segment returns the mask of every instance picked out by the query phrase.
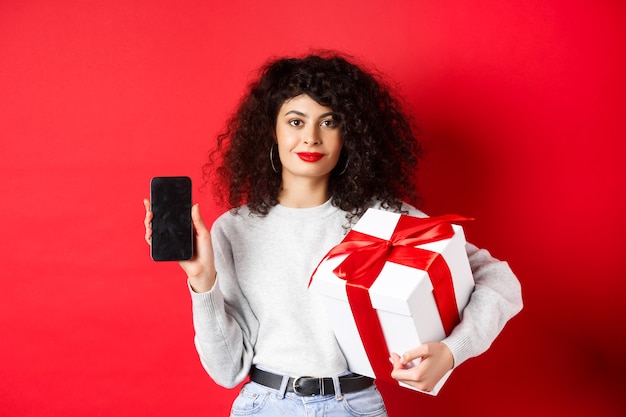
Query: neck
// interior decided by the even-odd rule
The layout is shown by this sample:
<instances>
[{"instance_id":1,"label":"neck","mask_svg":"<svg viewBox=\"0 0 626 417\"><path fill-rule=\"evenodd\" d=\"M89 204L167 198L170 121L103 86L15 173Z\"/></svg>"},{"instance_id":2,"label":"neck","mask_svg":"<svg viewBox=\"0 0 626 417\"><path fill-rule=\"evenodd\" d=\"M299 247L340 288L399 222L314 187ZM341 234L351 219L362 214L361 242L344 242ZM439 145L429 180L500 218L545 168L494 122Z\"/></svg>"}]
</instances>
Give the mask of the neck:
<instances>
[{"instance_id":1,"label":"neck","mask_svg":"<svg viewBox=\"0 0 626 417\"><path fill-rule=\"evenodd\" d=\"M283 181L283 185L278 197L278 203L286 207L299 208L306 208L315 207L323 204L329 199L328 190L328 178L323 179L303 179L296 181Z\"/></svg>"}]
</instances>

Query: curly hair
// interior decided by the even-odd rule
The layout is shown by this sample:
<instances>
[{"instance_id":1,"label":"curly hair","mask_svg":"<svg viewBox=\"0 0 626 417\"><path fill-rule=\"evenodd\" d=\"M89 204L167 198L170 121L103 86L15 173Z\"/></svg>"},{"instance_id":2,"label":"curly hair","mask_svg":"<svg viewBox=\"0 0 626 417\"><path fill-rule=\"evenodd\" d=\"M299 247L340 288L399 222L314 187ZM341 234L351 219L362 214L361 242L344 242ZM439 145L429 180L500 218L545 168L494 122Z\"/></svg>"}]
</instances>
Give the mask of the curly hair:
<instances>
[{"instance_id":1,"label":"curly hair","mask_svg":"<svg viewBox=\"0 0 626 417\"><path fill-rule=\"evenodd\" d=\"M275 127L279 109L286 100L305 93L321 105L331 107L338 121L343 141L342 156L330 176L328 191L333 205L349 213L349 217L359 217L374 201L378 201L385 207L399 210L403 200L415 203L418 199L414 178L422 151L411 118L403 112L401 105L381 76L371 71L366 71L336 52L320 52L300 58L283 58L270 61L261 68L259 78L252 82L237 109L229 119L224 130L217 138L217 144L203 168L205 182L213 182L218 200L233 209L246 203L253 214L266 215L278 202L277 198L281 189L281 174L274 171L269 159L269 152L275 141Z\"/></svg>"}]
</instances>

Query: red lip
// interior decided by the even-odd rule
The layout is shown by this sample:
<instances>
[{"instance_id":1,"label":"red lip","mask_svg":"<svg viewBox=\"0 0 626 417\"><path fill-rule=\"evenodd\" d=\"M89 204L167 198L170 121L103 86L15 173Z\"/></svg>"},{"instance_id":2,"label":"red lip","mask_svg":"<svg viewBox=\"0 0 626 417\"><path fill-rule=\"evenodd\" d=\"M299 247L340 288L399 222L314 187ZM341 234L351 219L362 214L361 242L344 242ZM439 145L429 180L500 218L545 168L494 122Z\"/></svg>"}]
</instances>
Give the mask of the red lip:
<instances>
[{"instance_id":1,"label":"red lip","mask_svg":"<svg viewBox=\"0 0 626 417\"><path fill-rule=\"evenodd\" d=\"M297 153L300 159L306 162L315 162L321 159L324 155L325 154L319 153L299 152L301 153Z\"/></svg>"}]
</instances>

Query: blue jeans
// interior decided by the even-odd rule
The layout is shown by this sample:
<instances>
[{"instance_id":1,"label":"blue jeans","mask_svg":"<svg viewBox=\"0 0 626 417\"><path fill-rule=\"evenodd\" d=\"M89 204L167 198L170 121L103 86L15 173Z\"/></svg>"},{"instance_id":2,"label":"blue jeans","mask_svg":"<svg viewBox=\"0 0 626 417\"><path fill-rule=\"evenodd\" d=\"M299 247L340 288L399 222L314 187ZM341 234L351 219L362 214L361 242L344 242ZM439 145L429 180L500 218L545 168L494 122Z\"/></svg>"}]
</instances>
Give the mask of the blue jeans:
<instances>
[{"instance_id":1,"label":"blue jeans","mask_svg":"<svg viewBox=\"0 0 626 417\"><path fill-rule=\"evenodd\" d=\"M382 398L375 385L369 387L360 391L345 394L341 393L336 394L311 396L304 397L291 392L285 392L285 383L281 390L275 390L253 382L248 382L242 388L232 407L230 417L241 416L294 417L388 417Z\"/></svg>"}]
</instances>

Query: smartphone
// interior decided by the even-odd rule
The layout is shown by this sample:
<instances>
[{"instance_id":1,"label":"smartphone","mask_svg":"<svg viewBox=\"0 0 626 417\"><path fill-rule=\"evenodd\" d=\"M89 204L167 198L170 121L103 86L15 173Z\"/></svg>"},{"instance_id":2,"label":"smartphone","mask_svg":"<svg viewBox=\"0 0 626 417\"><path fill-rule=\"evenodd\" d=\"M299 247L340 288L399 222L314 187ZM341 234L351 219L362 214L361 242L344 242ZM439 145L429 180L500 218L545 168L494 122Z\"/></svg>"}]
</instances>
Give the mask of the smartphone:
<instances>
[{"instance_id":1,"label":"smartphone","mask_svg":"<svg viewBox=\"0 0 626 417\"><path fill-rule=\"evenodd\" d=\"M193 255L193 229L191 217L192 197L192 183L190 177L180 176L171 177L156 177L151 179L150 186L150 194L151 210L153 214L152 225L151 258L155 261L177 261L190 259Z\"/></svg>"}]
</instances>

